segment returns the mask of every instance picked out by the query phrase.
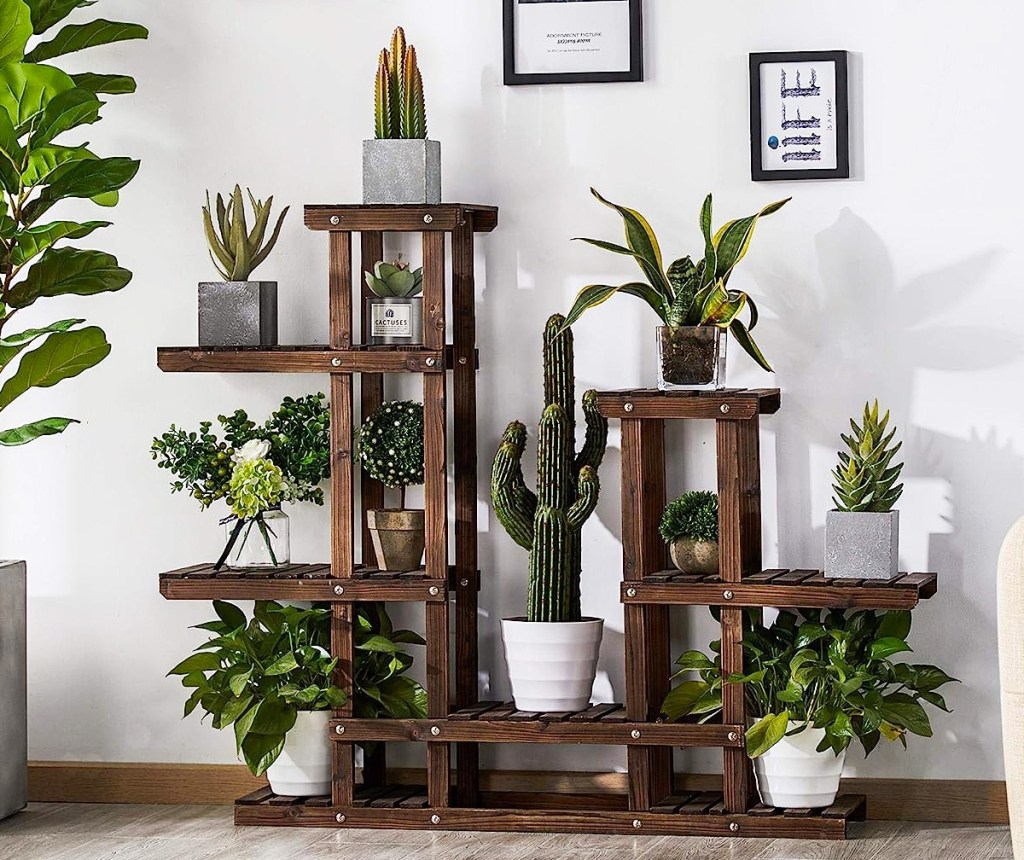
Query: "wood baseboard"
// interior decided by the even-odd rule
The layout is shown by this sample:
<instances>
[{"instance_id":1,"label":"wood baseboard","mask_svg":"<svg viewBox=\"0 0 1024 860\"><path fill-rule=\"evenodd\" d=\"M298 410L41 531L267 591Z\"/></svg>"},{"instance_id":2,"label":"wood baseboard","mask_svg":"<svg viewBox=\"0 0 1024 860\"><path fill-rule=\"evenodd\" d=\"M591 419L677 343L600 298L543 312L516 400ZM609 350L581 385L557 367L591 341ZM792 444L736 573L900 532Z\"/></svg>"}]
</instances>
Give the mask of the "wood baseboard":
<instances>
[{"instance_id":1,"label":"wood baseboard","mask_svg":"<svg viewBox=\"0 0 1024 860\"><path fill-rule=\"evenodd\" d=\"M29 800L39 802L175 804L227 804L265 784L265 779L253 777L243 765L220 765L147 763L30 762L29 769ZM1001 781L953 780L871 779L844 779L842 791L867 795L870 820L905 820L958 823L1007 824L1008 816L1005 783ZM559 773L540 771L486 771L481 774L481 789L492 792L548 792L566 794L626 794L626 775L614 773ZM712 790L722 787L720 775L676 774L676 784L679 789ZM421 769L393 769L388 776L395 783L423 784L425 776Z\"/></svg>"}]
</instances>

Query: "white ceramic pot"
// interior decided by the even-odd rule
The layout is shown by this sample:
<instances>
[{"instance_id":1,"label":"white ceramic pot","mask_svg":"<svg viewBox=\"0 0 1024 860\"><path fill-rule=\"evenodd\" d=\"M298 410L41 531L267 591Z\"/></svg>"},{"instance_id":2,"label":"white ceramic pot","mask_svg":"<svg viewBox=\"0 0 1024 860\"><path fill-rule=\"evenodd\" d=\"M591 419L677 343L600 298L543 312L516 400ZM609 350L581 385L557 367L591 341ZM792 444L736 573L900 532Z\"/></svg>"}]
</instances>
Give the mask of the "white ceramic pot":
<instances>
[{"instance_id":1,"label":"white ceramic pot","mask_svg":"<svg viewBox=\"0 0 1024 860\"><path fill-rule=\"evenodd\" d=\"M331 743L329 732L330 710L310 712L298 712L295 725L287 735L284 747L276 762L268 768L267 773L271 788L275 794L298 797L331 795Z\"/></svg>"},{"instance_id":2,"label":"white ceramic pot","mask_svg":"<svg viewBox=\"0 0 1024 860\"><path fill-rule=\"evenodd\" d=\"M596 672L603 630L603 620L590 618L577 622L556 623L528 622L520 617L501 620L504 647L515 704L519 710L531 712L573 712L585 709L589 704Z\"/></svg>"},{"instance_id":3,"label":"white ceramic pot","mask_svg":"<svg viewBox=\"0 0 1024 860\"><path fill-rule=\"evenodd\" d=\"M845 751L837 757L830 749L817 753L816 748L826 734L823 729L808 728L798 734L785 737L761 757L754 759L755 776L760 797L765 805L781 808L817 808L830 806L836 799L846 755ZM790 722L789 732L803 724Z\"/></svg>"}]
</instances>

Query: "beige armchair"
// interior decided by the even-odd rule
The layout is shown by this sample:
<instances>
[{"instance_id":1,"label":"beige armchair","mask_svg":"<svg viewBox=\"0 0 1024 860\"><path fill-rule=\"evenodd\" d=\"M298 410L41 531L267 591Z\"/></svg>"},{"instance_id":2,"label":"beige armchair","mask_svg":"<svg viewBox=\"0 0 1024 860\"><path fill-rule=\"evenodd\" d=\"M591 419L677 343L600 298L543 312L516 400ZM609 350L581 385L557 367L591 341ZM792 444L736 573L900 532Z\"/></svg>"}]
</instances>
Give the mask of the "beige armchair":
<instances>
[{"instance_id":1,"label":"beige armchair","mask_svg":"<svg viewBox=\"0 0 1024 860\"><path fill-rule=\"evenodd\" d=\"M999 558L997 592L999 648L1004 764L1012 836L1015 857L1024 858L1024 517L1014 524L1003 543Z\"/></svg>"}]
</instances>

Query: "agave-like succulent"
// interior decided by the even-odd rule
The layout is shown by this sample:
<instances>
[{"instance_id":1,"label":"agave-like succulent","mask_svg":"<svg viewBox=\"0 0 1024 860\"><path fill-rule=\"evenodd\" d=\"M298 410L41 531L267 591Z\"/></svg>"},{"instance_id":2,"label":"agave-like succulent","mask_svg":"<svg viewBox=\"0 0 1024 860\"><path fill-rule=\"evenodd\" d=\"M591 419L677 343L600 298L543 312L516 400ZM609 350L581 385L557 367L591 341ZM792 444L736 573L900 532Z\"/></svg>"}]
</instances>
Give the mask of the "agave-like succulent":
<instances>
[{"instance_id":1,"label":"agave-like succulent","mask_svg":"<svg viewBox=\"0 0 1024 860\"><path fill-rule=\"evenodd\" d=\"M897 484L904 464L892 465L892 460L901 447L903 442L892 444L896 431L895 427L886 435L890 415L888 411L879 419L879 402L875 400L874 404L866 403L861 426L851 419L852 435L841 435L849 451L839 451L839 464L833 472L836 510L847 512L870 512L883 513L891 511L903 492L903 484Z\"/></svg>"},{"instance_id":2,"label":"agave-like succulent","mask_svg":"<svg viewBox=\"0 0 1024 860\"><path fill-rule=\"evenodd\" d=\"M372 292L379 297L412 298L422 293L423 272L422 268L412 271L399 254L394 263L378 262L374 267L373 273L367 272L365 276L367 285Z\"/></svg>"},{"instance_id":3,"label":"agave-like succulent","mask_svg":"<svg viewBox=\"0 0 1024 860\"><path fill-rule=\"evenodd\" d=\"M278 241L283 223L290 207L286 207L281 213L269 241L264 242L271 215L273 196L266 201L257 200L247 188L247 192L254 214L254 225L251 232L247 226L245 204L240 186L236 185L232 194L226 201L218 192L216 199L216 221L208 192L206 204L203 209L205 231L210 248L210 256L225 281L247 281L255 269L264 262Z\"/></svg>"},{"instance_id":4,"label":"agave-like succulent","mask_svg":"<svg viewBox=\"0 0 1024 860\"><path fill-rule=\"evenodd\" d=\"M647 219L637 211L609 202L592 187L591 192L600 202L618 212L625 223L626 247L596 239L579 240L611 252L633 257L638 263L647 281L629 283L618 286L588 285L580 291L566 319L566 325L571 325L587 310L600 304L618 293L632 295L647 302L668 327L711 325L729 329L739 344L763 369L771 371L771 367L750 335L759 320L756 305L745 292L727 289L733 271L746 254L759 219L778 211L792 198L780 200L765 207L755 215L728 222L712 235L712 194L707 196L701 210L700 223L705 242L705 257L695 264L690 257L679 258L665 270L658 240ZM749 325L745 325L738 317L747 306L750 312Z\"/></svg>"},{"instance_id":5,"label":"agave-like succulent","mask_svg":"<svg viewBox=\"0 0 1024 860\"><path fill-rule=\"evenodd\" d=\"M427 135L427 125L423 81L419 68L415 48L407 44L403 28L399 27L394 31L390 49L381 50L375 87L375 136L379 139L425 139Z\"/></svg>"}]
</instances>

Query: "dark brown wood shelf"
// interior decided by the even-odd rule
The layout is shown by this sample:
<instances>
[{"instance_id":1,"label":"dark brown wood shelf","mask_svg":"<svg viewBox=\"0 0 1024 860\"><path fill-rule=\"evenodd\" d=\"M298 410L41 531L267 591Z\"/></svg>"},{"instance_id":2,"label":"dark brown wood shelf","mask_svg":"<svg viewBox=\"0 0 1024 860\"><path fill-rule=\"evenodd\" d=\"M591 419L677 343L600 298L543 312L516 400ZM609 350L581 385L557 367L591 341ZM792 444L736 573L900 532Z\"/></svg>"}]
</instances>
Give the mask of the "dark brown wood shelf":
<instances>
[{"instance_id":1,"label":"dark brown wood shelf","mask_svg":"<svg viewBox=\"0 0 1024 860\"><path fill-rule=\"evenodd\" d=\"M489 702L451 713L447 719L405 720L363 719L345 719L332 721L332 736L336 741L353 742L368 741L575 744L681 747L743 747L743 726L712 722L702 725L694 721L671 723L629 721L624 704L612 703L595 705L582 712L535 713L519 711L512 702Z\"/></svg>"},{"instance_id":2,"label":"dark brown wood shelf","mask_svg":"<svg viewBox=\"0 0 1024 860\"><path fill-rule=\"evenodd\" d=\"M310 373L333 374L369 373L418 373L429 374L454 369L458 360L452 346L437 349L355 345L344 349L335 349L322 345L289 345L269 348L255 347L160 347L157 351L157 366L165 372L250 373ZM473 350L474 369L478 362L478 351Z\"/></svg>"},{"instance_id":3,"label":"dark brown wood shelf","mask_svg":"<svg viewBox=\"0 0 1024 860\"><path fill-rule=\"evenodd\" d=\"M830 579L816 570L768 570L744 577L740 582L725 582L718 576L704 576L673 571L665 571L646 576L642 580L625 582L621 586L621 602L634 604L704 605L791 608L818 608L898 610L911 610L922 600L932 597L937 591L937 575L933 573L902 573L894 580Z\"/></svg>"},{"instance_id":4,"label":"dark brown wood shelf","mask_svg":"<svg viewBox=\"0 0 1024 860\"><path fill-rule=\"evenodd\" d=\"M607 417L619 419L685 419L748 420L757 415L768 415L776 413L780 409L781 397L779 389L725 389L705 391L663 391L648 389L628 389L597 392L599 410Z\"/></svg>"},{"instance_id":5,"label":"dark brown wood shelf","mask_svg":"<svg viewBox=\"0 0 1024 860\"><path fill-rule=\"evenodd\" d=\"M443 203L431 205L307 205L304 209L305 225L312 230L356 232L374 232L378 231L426 233L433 232L450 232L467 228L473 232L487 233L494 230L498 223L498 209L492 206L458 203Z\"/></svg>"}]
</instances>

